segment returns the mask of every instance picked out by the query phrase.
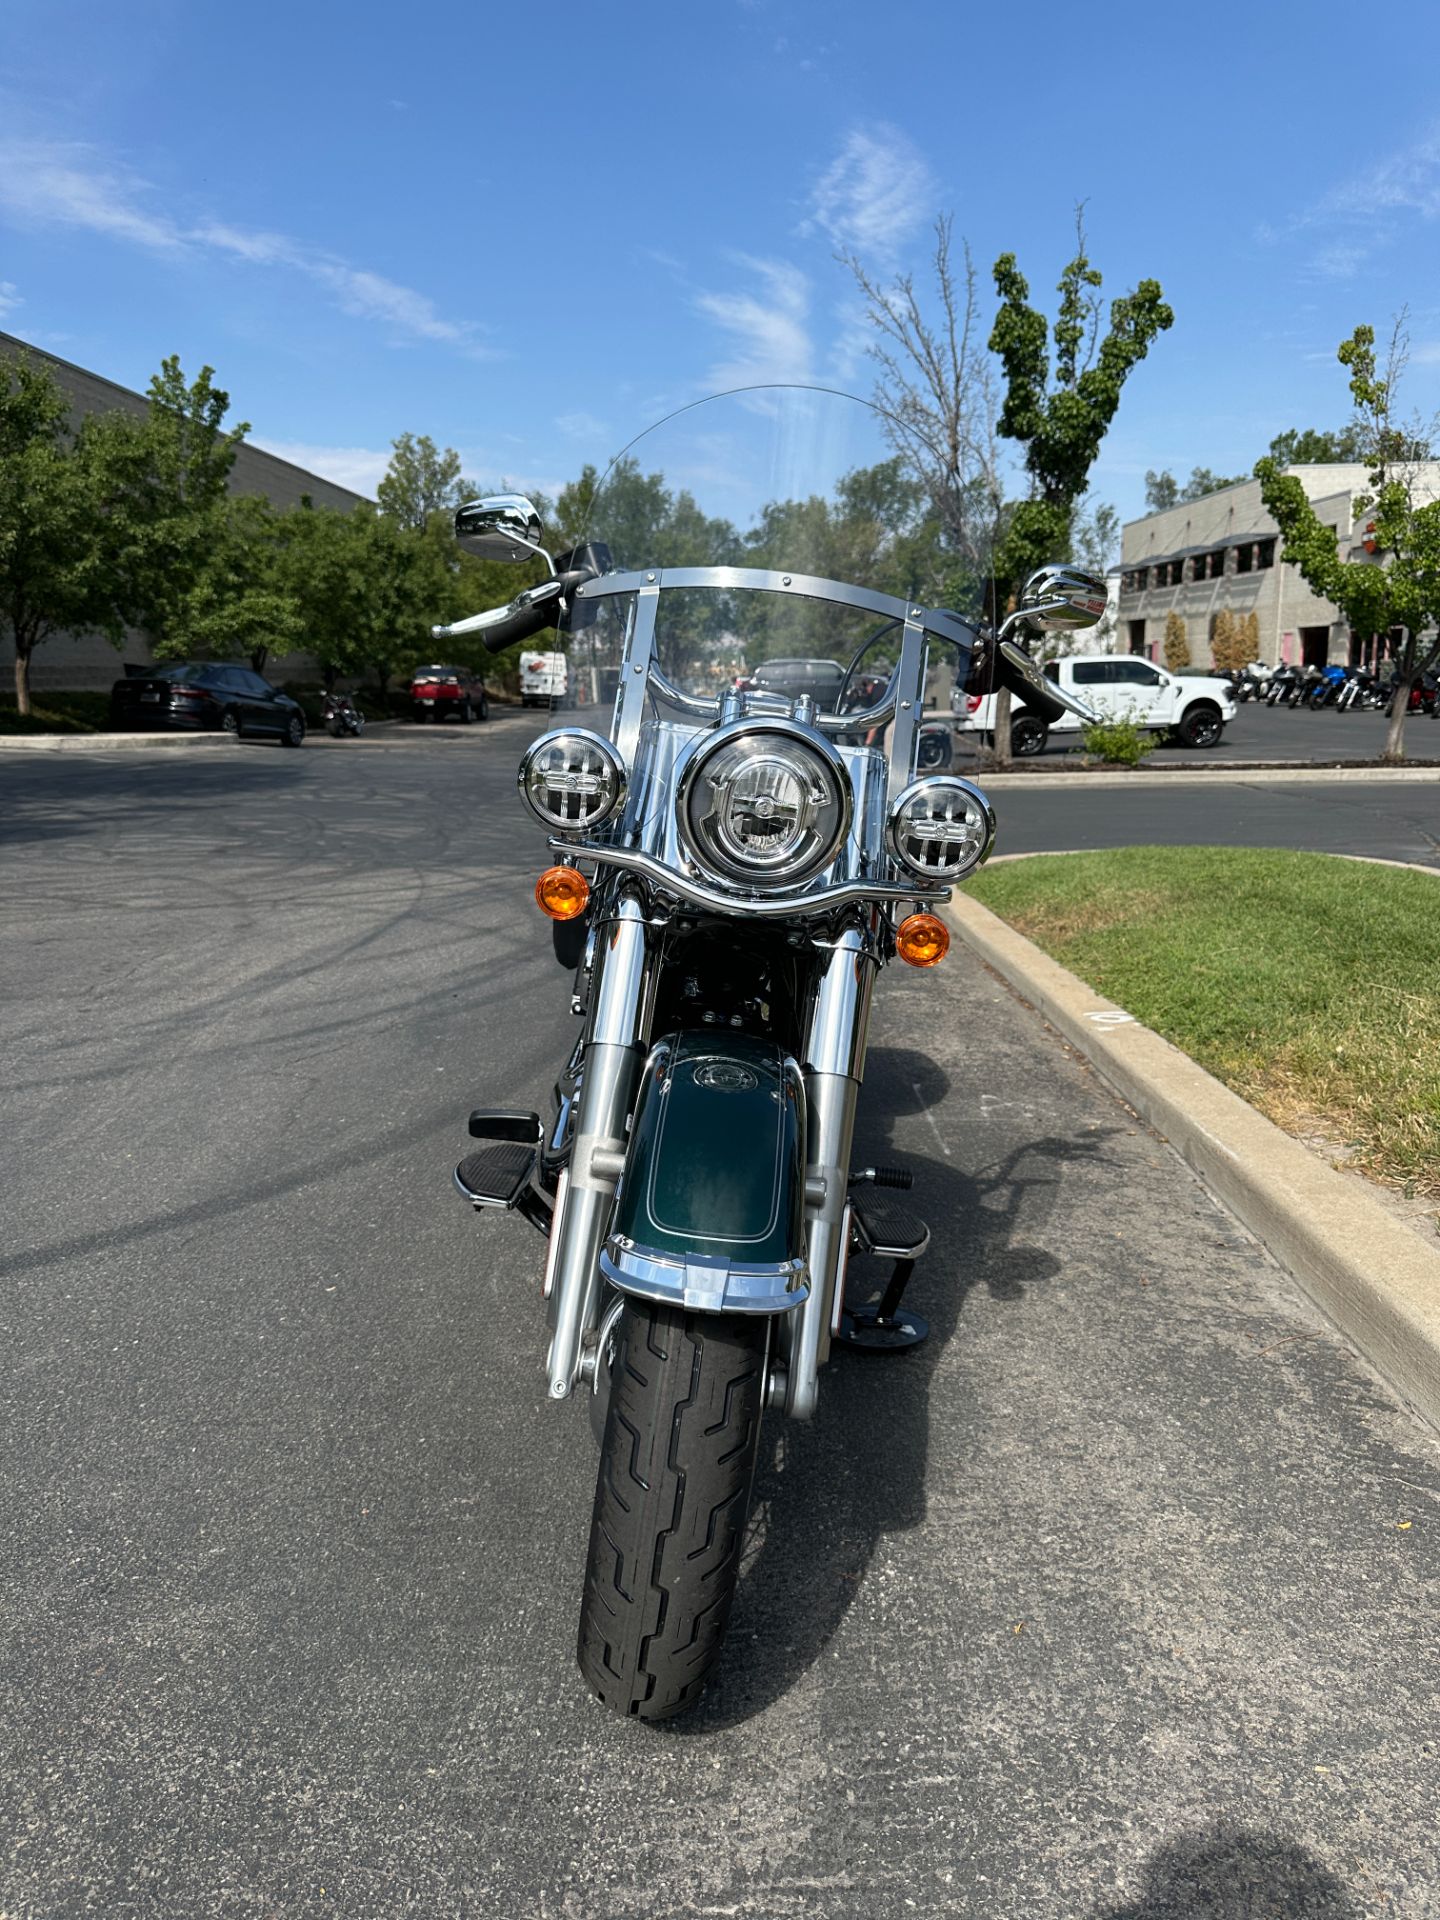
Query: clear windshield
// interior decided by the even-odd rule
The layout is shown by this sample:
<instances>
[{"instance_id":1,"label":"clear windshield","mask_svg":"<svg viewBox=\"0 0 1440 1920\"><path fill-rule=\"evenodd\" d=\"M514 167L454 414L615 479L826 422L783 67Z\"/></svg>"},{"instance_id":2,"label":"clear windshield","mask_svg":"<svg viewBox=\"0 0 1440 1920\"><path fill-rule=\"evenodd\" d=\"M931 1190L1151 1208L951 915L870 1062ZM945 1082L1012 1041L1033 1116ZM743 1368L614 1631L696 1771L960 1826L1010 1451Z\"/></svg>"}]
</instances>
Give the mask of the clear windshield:
<instances>
[{"instance_id":1,"label":"clear windshield","mask_svg":"<svg viewBox=\"0 0 1440 1920\"><path fill-rule=\"evenodd\" d=\"M942 462L873 405L847 394L813 387L767 386L721 394L683 407L631 441L601 475L589 474L562 502L561 544L602 546L613 571L726 566L821 578L975 616L985 584L961 558L952 512L947 511ZM656 639L659 665L686 694L711 697L738 683L791 694L814 691L822 708L831 708L853 661L845 704L865 705L888 675L898 651L899 630L870 610L796 597L793 592L680 588L661 593ZM570 632L571 653L602 699L619 664L632 600L615 598L583 607Z\"/></svg>"}]
</instances>

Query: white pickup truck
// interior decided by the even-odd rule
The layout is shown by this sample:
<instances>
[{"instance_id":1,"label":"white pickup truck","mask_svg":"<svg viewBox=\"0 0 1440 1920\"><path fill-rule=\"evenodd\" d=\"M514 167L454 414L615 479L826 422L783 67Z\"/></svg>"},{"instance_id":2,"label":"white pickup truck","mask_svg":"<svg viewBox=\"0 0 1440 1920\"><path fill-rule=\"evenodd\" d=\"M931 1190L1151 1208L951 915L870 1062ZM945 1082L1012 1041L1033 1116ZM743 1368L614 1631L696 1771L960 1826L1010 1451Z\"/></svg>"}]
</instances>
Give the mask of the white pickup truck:
<instances>
[{"instance_id":1,"label":"white pickup truck","mask_svg":"<svg viewBox=\"0 0 1440 1920\"><path fill-rule=\"evenodd\" d=\"M1237 708L1229 681L1216 677L1179 677L1137 655L1077 655L1045 664L1044 676L1109 718L1131 718L1142 729L1173 735L1183 746L1212 747L1219 742L1225 724L1235 717ZM1051 723L1025 708L1018 696L1012 703L1012 754L1024 757L1042 752L1051 733L1078 733L1084 722L1069 712ZM952 709L963 728L990 736L994 728L994 696L966 695L958 689L952 696Z\"/></svg>"}]
</instances>

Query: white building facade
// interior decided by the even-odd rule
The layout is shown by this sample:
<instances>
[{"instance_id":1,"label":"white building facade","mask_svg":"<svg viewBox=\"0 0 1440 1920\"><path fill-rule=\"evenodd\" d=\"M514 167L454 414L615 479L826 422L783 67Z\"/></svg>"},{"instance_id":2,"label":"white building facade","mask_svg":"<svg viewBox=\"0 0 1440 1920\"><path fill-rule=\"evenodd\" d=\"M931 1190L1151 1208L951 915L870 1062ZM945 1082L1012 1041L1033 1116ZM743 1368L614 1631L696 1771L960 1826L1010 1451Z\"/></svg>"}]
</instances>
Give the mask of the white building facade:
<instances>
[{"instance_id":1,"label":"white building facade","mask_svg":"<svg viewBox=\"0 0 1440 1920\"><path fill-rule=\"evenodd\" d=\"M1353 632L1338 608L1314 595L1295 567L1285 565L1277 527L1262 505L1260 482L1248 480L1126 524L1123 529L1117 649L1160 659L1167 615L1177 611L1185 621L1190 657L1195 665L1208 665L1216 614L1258 615L1260 660L1272 665L1287 662L1347 665L1373 658L1383 641ZM1321 522L1334 528L1342 558L1366 559L1365 522L1353 503L1369 489L1369 470L1361 464L1295 466L1285 470L1300 481ZM1425 462L1415 473L1416 497L1425 501L1440 496L1440 462Z\"/></svg>"}]
</instances>

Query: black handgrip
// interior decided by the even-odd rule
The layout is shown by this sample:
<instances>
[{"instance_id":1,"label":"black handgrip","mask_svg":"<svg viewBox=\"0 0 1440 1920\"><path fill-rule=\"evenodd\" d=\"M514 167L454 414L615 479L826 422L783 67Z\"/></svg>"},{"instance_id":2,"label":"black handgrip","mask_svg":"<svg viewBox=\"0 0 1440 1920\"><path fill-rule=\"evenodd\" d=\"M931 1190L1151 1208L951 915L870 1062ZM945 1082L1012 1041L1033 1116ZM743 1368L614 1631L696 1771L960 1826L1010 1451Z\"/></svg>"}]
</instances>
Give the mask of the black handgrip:
<instances>
[{"instance_id":1,"label":"black handgrip","mask_svg":"<svg viewBox=\"0 0 1440 1920\"><path fill-rule=\"evenodd\" d=\"M875 1167L873 1174L873 1182L874 1186L908 1191L913 1185L913 1175L909 1170L890 1167Z\"/></svg>"},{"instance_id":2,"label":"black handgrip","mask_svg":"<svg viewBox=\"0 0 1440 1920\"><path fill-rule=\"evenodd\" d=\"M559 611L559 597L519 608L483 634L484 645L492 653L498 653L553 626Z\"/></svg>"}]
</instances>

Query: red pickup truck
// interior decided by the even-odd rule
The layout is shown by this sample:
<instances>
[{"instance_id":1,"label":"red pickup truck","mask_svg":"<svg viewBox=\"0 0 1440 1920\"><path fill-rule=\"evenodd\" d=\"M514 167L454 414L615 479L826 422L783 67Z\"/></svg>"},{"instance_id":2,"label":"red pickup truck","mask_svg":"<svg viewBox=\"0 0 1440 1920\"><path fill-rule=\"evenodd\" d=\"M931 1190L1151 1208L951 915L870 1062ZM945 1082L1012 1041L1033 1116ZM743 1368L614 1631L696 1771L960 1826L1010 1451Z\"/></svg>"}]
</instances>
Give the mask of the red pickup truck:
<instances>
[{"instance_id":1,"label":"red pickup truck","mask_svg":"<svg viewBox=\"0 0 1440 1920\"><path fill-rule=\"evenodd\" d=\"M432 665L417 670L412 679L410 694L414 719L439 721L451 715L466 724L477 718L481 721L488 720L488 700L483 682L469 668L445 665Z\"/></svg>"}]
</instances>

